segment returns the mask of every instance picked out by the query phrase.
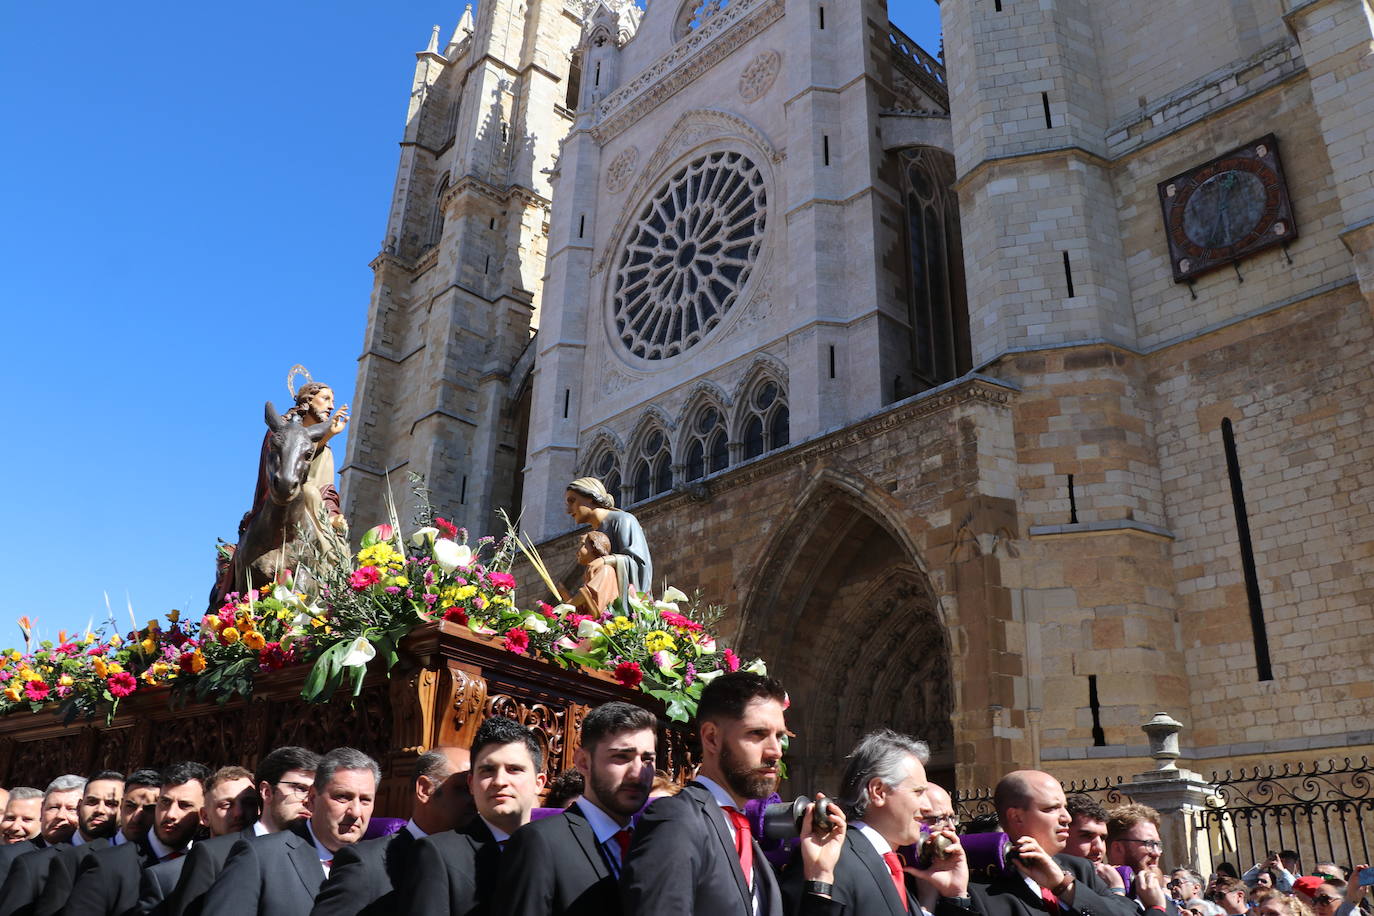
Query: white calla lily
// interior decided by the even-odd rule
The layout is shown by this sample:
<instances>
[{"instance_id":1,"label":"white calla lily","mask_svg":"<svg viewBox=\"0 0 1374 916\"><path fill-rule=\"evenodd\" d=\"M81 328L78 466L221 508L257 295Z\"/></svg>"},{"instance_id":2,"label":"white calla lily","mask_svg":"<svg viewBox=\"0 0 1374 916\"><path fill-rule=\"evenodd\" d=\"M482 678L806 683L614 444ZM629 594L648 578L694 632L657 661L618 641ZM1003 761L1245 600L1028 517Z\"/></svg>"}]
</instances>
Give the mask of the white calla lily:
<instances>
[{"instance_id":1,"label":"white calla lily","mask_svg":"<svg viewBox=\"0 0 1374 916\"><path fill-rule=\"evenodd\" d=\"M530 631L541 634L545 633L549 630L547 619L541 614L528 614L521 623L522 627Z\"/></svg>"},{"instance_id":2,"label":"white calla lily","mask_svg":"<svg viewBox=\"0 0 1374 916\"><path fill-rule=\"evenodd\" d=\"M603 627L599 622L591 620L584 620L579 625L577 632L578 637L585 638L602 635L603 631Z\"/></svg>"},{"instance_id":3,"label":"white calla lily","mask_svg":"<svg viewBox=\"0 0 1374 916\"><path fill-rule=\"evenodd\" d=\"M287 607L304 607L303 603L296 593L284 585L277 585L272 592L271 597Z\"/></svg>"},{"instance_id":4,"label":"white calla lily","mask_svg":"<svg viewBox=\"0 0 1374 916\"><path fill-rule=\"evenodd\" d=\"M473 557L472 549L466 545L459 544L449 539L440 538L435 541L433 548L433 558L436 564L446 572L451 572L460 567L466 567L471 564Z\"/></svg>"},{"instance_id":5,"label":"white calla lily","mask_svg":"<svg viewBox=\"0 0 1374 916\"><path fill-rule=\"evenodd\" d=\"M422 527L412 534L410 539L413 546L418 547L423 547L427 543L431 543L435 541L439 533L437 528L431 527Z\"/></svg>"},{"instance_id":6,"label":"white calla lily","mask_svg":"<svg viewBox=\"0 0 1374 916\"><path fill-rule=\"evenodd\" d=\"M698 654L703 655L715 654L717 648L715 639L708 636L703 636L695 642L695 644Z\"/></svg>"},{"instance_id":7,"label":"white calla lily","mask_svg":"<svg viewBox=\"0 0 1374 916\"><path fill-rule=\"evenodd\" d=\"M715 671L699 672L696 679L704 683L709 683L726 672L723 670L716 670Z\"/></svg>"},{"instance_id":8,"label":"white calla lily","mask_svg":"<svg viewBox=\"0 0 1374 916\"><path fill-rule=\"evenodd\" d=\"M554 613L559 616L564 616L577 610L574 605L564 603L560 603L553 608Z\"/></svg>"},{"instance_id":9,"label":"white calla lily","mask_svg":"<svg viewBox=\"0 0 1374 916\"><path fill-rule=\"evenodd\" d=\"M376 655L376 649L370 642L363 637L358 637L350 646L341 663L345 667L358 667L367 665Z\"/></svg>"},{"instance_id":10,"label":"white calla lily","mask_svg":"<svg viewBox=\"0 0 1374 916\"><path fill-rule=\"evenodd\" d=\"M668 586L664 591L662 597L662 601L675 603L689 601L689 597L678 589L672 586Z\"/></svg>"},{"instance_id":11,"label":"white calla lily","mask_svg":"<svg viewBox=\"0 0 1374 916\"><path fill-rule=\"evenodd\" d=\"M761 658L755 660L747 666L744 670L762 676L767 676L767 668L765 663Z\"/></svg>"},{"instance_id":12,"label":"white calla lily","mask_svg":"<svg viewBox=\"0 0 1374 916\"><path fill-rule=\"evenodd\" d=\"M674 613L674 614L678 613L678 606L674 603L666 601L656 601L654 604L655 609L661 613L665 612Z\"/></svg>"}]
</instances>

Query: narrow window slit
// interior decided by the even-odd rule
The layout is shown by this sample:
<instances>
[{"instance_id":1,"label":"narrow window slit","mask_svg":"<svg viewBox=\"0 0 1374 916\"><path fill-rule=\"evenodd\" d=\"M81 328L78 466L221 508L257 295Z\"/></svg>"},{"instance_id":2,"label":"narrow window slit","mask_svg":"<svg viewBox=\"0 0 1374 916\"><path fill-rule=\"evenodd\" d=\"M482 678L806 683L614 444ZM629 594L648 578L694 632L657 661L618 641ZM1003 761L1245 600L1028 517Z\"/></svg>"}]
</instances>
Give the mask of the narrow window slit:
<instances>
[{"instance_id":1,"label":"narrow window slit","mask_svg":"<svg viewBox=\"0 0 1374 916\"><path fill-rule=\"evenodd\" d=\"M1049 98L1047 92L1041 92L1042 104L1044 113L1045 123L1047 128L1052 128Z\"/></svg>"},{"instance_id":2,"label":"narrow window slit","mask_svg":"<svg viewBox=\"0 0 1374 916\"><path fill-rule=\"evenodd\" d=\"M1098 692L1097 675L1088 675L1089 703L1092 720L1092 732L1093 746L1098 747L1106 746L1105 733L1102 727L1100 715L1101 711Z\"/></svg>"},{"instance_id":3,"label":"narrow window slit","mask_svg":"<svg viewBox=\"0 0 1374 916\"><path fill-rule=\"evenodd\" d=\"M1076 502L1076 496L1074 482L1074 475L1070 474L1067 478L1070 513L1069 524L1077 524L1078 520Z\"/></svg>"},{"instance_id":4,"label":"narrow window slit","mask_svg":"<svg viewBox=\"0 0 1374 916\"><path fill-rule=\"evenodd\" d=\"M570 389L565 389L565 392L563 408L563 418L565 419L569 417L570 402Z\"/></svg>"},{"instance_id":5,"label":"narrow window slit","mask_svg":"<svg viewBox=\"0 0 1374 916\"><path fill-rule=\"evenodd\" d=\"M830 344L829 349L829 378L833 379L836 378L836 363L835 346Z\"/></svg>"},{"instance_id":6,"label":"narrow window slit","mask_svg":"<svg viewBox=\"0 0 1374 916\"><path fill-rule=\"evenodd\" d=\"M1068 298L1074 298L1075 294L1069 253L1065 250L1062 254L1063 267L1066 281Z\"/></svg>"},{"instance_id":7,"label":"narrow window slit","mask_svg":"<svg viewBox=\"0 0 1374 916\"><path fill-rule=\"evenodd\" d=\"M579 226L578 237L583 239L585 228L585 214L582 214L579 219Z\"/></svg>"},{"instance_id":8,"label":"narrow window slit","mask_svg":"<svg viewBox=\"0 0 1374 916\"><path fill-rule=\"evenodd\" d=\"M828 135L823 135L823 165L828 166L830 165L830 145Z\"/></svg>"},{"instance_id":9,"label":"narrow window slit","mask_svg":"<svg viewBox=\"0 0 1374 916\"><path fill-rule=\"evenodd\" d=\"M460 504L465 504L468 480L467 475L463 475L461 482L460 495Z\"/></svg>"},{"instance_id":10,"label":"narrow window slit","mask_svg":"<svg viewBox=\"0 0 1374 916\"><path fill-rule=\"evenodd\" d=\"M1268 681L1273 679L1267 634L1256 564L1232 421L1228 418L1223 418L1221 428L1240 549L1252 630L1258 681Z\"/></svg>"}]
</instances>

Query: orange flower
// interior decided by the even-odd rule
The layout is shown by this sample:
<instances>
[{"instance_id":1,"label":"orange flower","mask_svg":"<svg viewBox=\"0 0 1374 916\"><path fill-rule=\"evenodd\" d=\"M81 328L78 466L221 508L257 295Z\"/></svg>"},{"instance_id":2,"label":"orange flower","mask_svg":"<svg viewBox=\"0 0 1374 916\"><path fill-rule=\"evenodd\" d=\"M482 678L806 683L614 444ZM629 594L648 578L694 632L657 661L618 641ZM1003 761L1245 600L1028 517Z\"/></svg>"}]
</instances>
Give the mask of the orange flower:
<instances>
[{"instance_id":1,"label":"orange flower","mask_svg":"<svg viewBox=\"0 0 1374 916\"><path fill-rule=\"evenodd\" d=\"M222 641L226 644L233 644L239 641L240 635L239 630L234 627L225 627L219 634Z\"/></svg>"},{"instance_id":2,"label":"orange flower","mask_svg":"<svg viewBox=\"0 0 1374 916\"><path fill-rule=\"evenodd\" d=\"M243 644L248 648L255 651L259 651L265 647L266 641L262 634L255 630L250 630L243 633L242 638Z\"/></svg>"}]
</instances>

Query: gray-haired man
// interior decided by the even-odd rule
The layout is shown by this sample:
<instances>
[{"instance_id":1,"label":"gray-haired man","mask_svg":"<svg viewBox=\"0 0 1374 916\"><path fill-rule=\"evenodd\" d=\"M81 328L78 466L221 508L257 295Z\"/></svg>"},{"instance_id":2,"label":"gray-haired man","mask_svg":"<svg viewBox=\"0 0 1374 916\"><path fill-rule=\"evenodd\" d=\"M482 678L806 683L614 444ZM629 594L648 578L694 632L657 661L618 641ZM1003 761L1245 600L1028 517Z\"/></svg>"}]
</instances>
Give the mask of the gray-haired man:
<instances>
[{"instance_id":1,"label":"gray-haired man","mask_svg":"<svg viewBox=\"0 0 1374 916\"><path fill-rule=\"evenodd\" d=\"M283 831L236 843L220 876L208 894L203 911L206 916L308 916L338 849L362 839L372 812L381 773L376 760L353 748L339 748L324 755L320 760L309 796L310 819Z\"/></svg>"}]
</instances>

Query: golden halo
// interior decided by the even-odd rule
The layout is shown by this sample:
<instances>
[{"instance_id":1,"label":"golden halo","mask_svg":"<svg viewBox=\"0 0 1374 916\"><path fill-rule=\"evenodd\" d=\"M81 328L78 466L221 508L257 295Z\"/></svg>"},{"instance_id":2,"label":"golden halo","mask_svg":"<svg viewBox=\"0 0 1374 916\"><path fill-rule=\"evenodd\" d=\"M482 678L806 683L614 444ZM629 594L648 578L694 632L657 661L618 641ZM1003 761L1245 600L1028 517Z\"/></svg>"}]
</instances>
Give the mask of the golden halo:
<instances>
[{"instance_id":1,"label":"golden halo","mask_svg":"<svg viewBox=\"0 0 1374 916\"><path fill-rule=\"evenodd\" d=\"M308 370L300 364L296 364L289 370L287 378L287 386L289 392L294 401L296 396L295 379L296 375L303 375L308 383L314 382Z\"/></svg>"}]
</instances>

